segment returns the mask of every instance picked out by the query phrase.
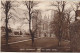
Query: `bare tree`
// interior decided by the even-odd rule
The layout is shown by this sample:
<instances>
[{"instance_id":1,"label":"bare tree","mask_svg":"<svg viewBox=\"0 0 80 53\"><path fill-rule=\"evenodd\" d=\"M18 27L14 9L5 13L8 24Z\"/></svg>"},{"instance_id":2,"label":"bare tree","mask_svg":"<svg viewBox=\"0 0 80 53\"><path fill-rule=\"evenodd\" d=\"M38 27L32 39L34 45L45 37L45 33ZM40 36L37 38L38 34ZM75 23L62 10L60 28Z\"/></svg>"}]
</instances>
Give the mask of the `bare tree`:
<instances>
[{"instance_id":1,"label":"bare tree","mask_svg":"<svg viewBox=\"0 0 80 53\"><path fill-rule=\"evenodd\" d=\"M9 20L12 19L13 19L14 23L15 22L15 18L12 16L19 17L17 16L10 11L10 10L14 10L15 11L14 7L15 7L14 3L13 5L14 1L1 1L3 11L5 15L5 30L6 34L5 35L6 41L6 45L8 45L9 33L9 27L8 29L9 25ZM17 4L16 6L18 6ZM3 18L2 19L3 21Z\"/></svg>"},{"instance_id":2,"label":"bare tree","mask_svg":"<svg viewBox=\"0 0 80 53\"><path fill-rule=\"evenodd\" d=\"M71 20L73 16L72 14L71 16L72 8L70 8L64 11L65 13L64 17L65 15L65 17L63 30L63 37L62 38L66 40L70 40L69 28L70 22L71 24Z\"/></svg>"},{"instance_id":3,"label":"bare tree","mask_svg":"<svg viewBox=\"0 0 80 53\"><path fill-rule=\"evenodd\" d=\"M25 4L28 10L28 12L29 20L28 18L29 24L29 28L30 34L32 38L31 37L32 41L32 45L33 47L34 39L34 31L33 33L31 24L33 11L33 7L37 5L38 3L31 1L25 1Z\"/></svg>"},{"instance_id":4,"label":"bare tree","mask_svg":"<svg viewBox=\"0 0 80 53\"><path fill-rule=\"evenodd\" d=\"M40 28L41 24L41 14L40 10L35 10L33 13L32 18L33 16L32 21L32 28L33 32L36 32L34 33L37 37L40 36L40 32L41 26Z\"/></svg>"},{"instance_id":5,"label":"bare tree","mask_svg":"<svg viewBox=\"0 0 80 53\"><path fill-rule=\"evenodd\" d=\"M54 32L57 37L59 41L58 46L61 46L61 40L63 35L64 27L65 16L63 15L65 15L64 10L65 12L65 8L66 2L64 1L57 1L53 3L52 2L52 6L56 6L57 8L56 12L55 10L57 16L54 17L53 28L54 26Z\"/></svg>"},{"instance_id":6,"label":"bare tree","mask_svg":"<svg viewBox=\"0 0 80 53\"><path fill-rule=\"evenodd\" d=\"M5 22L5 26L6 36L5 34L6 38L6 45L8 45L8 40L9 36L8 31L8 20L12 17L8 17L8 13L10 9L12 6L11 5L11 1L5 1L5 3L1 2L2 6L3 4L3 8L5 11L4 12L6 16Z\"/></svg>"}]
</instances>

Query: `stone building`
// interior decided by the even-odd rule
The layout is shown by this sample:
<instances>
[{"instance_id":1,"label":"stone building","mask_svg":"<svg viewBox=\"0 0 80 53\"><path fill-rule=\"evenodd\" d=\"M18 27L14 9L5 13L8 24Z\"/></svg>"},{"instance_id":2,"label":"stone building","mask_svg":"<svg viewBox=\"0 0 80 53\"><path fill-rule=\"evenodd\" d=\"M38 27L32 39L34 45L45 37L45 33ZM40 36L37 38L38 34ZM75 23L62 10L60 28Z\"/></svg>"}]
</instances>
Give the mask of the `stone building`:
<instances>
[{"instance_id":1,"label":"stone building","mask_svg":"<svg viewBox=\"0 0 80 53\"><path fill-rule=\"evenodd\" d=\"M40 37L41 35L41 20L42 22L41 12L39 10L35 10L32 17L32 30L35 34L35 37Z\"/></svg>"},{"instance_id":2,"label":"stone building","mask_svg":"<svg viewBox=\"0 0 80 53\"><path fill-rule=\"evenodd\" d=\"M42 35L45 37L49 37L50 35L50 25L49 27L50 21L49 16L47 16L45 15L42 22L42 32L43 30Z\"/></svg>"},{"instance_id":3,"label":"stone building","mask_svg":"<svg viewBox=\"0 0 80 53\"><path fill-rule=\"evenodd\" d=\"M27 32L23 32L19 29L14 29L10 27L8 27L8 30L9 36L23 36L23 34L26 35L25 33ZM1 36L5 36L6 33L5 28L3 25L1 28Z\"/></svg>"},{"instance_id":4,"label":"stone building","mask_svg":"<svg viewBox=\"0 0 80 53\"><path fill-rule=\"evenodd\" d=\"M32 27L33 33L35 31L35 37L48 37L50 34L50 30L49 32L50 29L50 25L49 27L50 21L49 16L45 15L43 19L40 11L36 11L33 13L32 22ZM36 29L37 30L35 30L35 29Z\"/></svg>"},{"instance_id":5,"label":"stone building","mask_svg":"<svg viewBox=\"0 0 80 53\"><path fill-rule=\"evenodd\" d=\"M1 29L1 36L4 36L6 34L5 27L6 26L2 26ZM9 27L8 26L8 30L9 36L12 32L12 29Z\"/></svg>"}]
</instances>

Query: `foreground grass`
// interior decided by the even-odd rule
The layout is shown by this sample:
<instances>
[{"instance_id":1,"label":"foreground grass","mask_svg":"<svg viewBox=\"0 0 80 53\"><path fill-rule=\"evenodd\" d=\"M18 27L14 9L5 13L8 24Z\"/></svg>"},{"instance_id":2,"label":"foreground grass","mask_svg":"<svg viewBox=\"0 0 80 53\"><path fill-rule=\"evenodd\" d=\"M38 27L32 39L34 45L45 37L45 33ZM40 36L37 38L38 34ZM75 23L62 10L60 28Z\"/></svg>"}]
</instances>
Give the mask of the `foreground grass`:
<instances>
[{"instance_id":1,"label":"foreground grass","mask_svg":"<svg viewBox=\"0 0 80 53\"><path fill-rule=\"evenodd\" d=\"M38 48L43 49L54 49L53 52L56 51L69 51L69 42L63 41L61 41L61 43L62 47L58 47L58 39L56 38L45 37L41 38L35 39L33 48L32 45L32 41L31 40L27 41L25 41L13 44L9 44L9 46L7 47L4 45L3 44L1 48L3 52L4 51L15 52L20 52L18 51L23 52L28 52L35 51L36 52ZM29 49L36 49L34 50L27 50ZM44 52L46 50L41 51ZM51 50L50 50L48 51L53 51ZM67 50L65 49L68 48Z\"/></svg>"}]
</instances>

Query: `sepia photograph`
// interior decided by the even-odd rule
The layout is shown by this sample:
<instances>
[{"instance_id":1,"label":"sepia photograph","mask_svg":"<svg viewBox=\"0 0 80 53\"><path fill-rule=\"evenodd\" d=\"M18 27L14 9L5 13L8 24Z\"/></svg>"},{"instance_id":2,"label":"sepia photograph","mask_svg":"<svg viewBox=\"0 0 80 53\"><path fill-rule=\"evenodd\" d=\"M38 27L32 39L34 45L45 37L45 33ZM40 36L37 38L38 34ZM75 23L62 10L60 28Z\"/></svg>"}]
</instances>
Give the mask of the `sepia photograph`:
<instances>
[{"instance_id":1,"label":"sepia photograph","mask_svg":"<svg viewBox=\"0 0 80 53\"><path fill-rule=\"evenodd\" d=\"M1 18L0 23L1 21L0 25L2 26L0 26L1 30L0 28L1 34L1 52L80 52L80 1L73 1L65 0L61 1L63 0L58 1L54 0L55 1L51 0L50 1L48 0L1 0Z\"/></svg>"}]
</instances>

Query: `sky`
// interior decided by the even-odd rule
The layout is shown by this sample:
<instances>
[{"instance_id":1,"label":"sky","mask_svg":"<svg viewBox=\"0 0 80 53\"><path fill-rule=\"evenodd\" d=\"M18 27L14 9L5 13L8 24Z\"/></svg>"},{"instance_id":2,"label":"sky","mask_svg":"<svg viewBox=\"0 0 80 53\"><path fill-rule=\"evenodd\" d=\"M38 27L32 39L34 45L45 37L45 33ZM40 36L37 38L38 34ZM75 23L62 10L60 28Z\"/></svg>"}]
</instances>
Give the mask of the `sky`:
<instances>
[{"instance_id":1,"label":"sky","mask_svg":"<svg viewBox=\"0 0 80 53\"><path fill-rule=\"evenodd\" d=\"M47 11L47 10L52 8L49 7L50 3L51 2L45 1L40 2L36 7L33 8L36 9L40 9L41 11L42 16L43 18L46 14L46 16L50 16L51 15L51 11ZM26 10L26 6L22 4L17 8L23 9L21 10ZM26 28L28 30L29 29L28 24L25 24L21 27L25 30ZM21 24L16 24L15 27L12 28L16 28ZM21 16L23 16L22 14Z\"/></svg>"},{"instance_id":2,"label":"sky","mask_svg":"<svg viewBox=\"0 0 80 53\"><path fill-rule=\"evenodd\" d=\"M9 26L15 29L17 28L21 28L25 30L25 29L28 30L29 29L28 24L24 24L20 27L21 24L22 24L23 21L19 21L19 19L17 19L18 16L19 18L26 17L25 15L23 15L24 11L28 12L26 10L27 9L26 6L23 3L20 2L19 6L17 8L15 7L16 10L14 11L13 10L10 10L12 12L14 18L15 17L16 20L15 21L12 19L9 20ZM42 14L42 17L44 17L46 15L46 16L50 16L51 15L51 11L48 10L48 9L51 9L49 6L50 5L50 2L47 1L40 1L40 3L37 6L34 7L34 9L40 9ZM2 17L5 17L5 14L2 12ZM4 24L4 21L3 22L2 25ZM16 5L17 3L14 4ZM28 21L27 22L28 23ZM26 21L25 21L26 22ZM15 23L15 24L14 24Z\"/></svg>"},{"instance_id":3,"label":"sky","mask_svg":"<svg viewBox=\"0 0 80 53\"><path fill-rule=\"evenodd\" d=\"M13 29L19 28L23 29L28 31L29 27L28 28L28 24L24 24L20 27L20 25L24 22L21 20L16 18L20 17L18 18L22 18L25 17L23 18L27 17L29 17L23 14L25 12L26 13L27 12L26 9L27 9L25 5L21 2L19 2L19 5L16 1L15 3L12 4L15 4L16 7L14 7L15 11L13 10L9 10L12 12L13 16L15 19L14 20L12 19L9 20L9 23L10 27L15 28ZM40 9L41 10L42 18L44 18L45 14L47 17L48 15L50 19L51 17L50 18L52 10L52 9L55 10L56 10L56 8L52 6L51 7L51 2L53 1L40 1L40 2L36 7L35 5L34 9ZM70 6L71 2L70 2L66 5L66 9L69 9L67 8L72 7ZM5 17L4 13L2 11L2 17ZM5 24L4 23L4 21L3 21L1 25ZM28 23L28 21L24 20L26 23ZM18 4L18 8L17 6ZM17 4L17 5L16 6L16 4Z\"/></svg>"}]
</instances>

